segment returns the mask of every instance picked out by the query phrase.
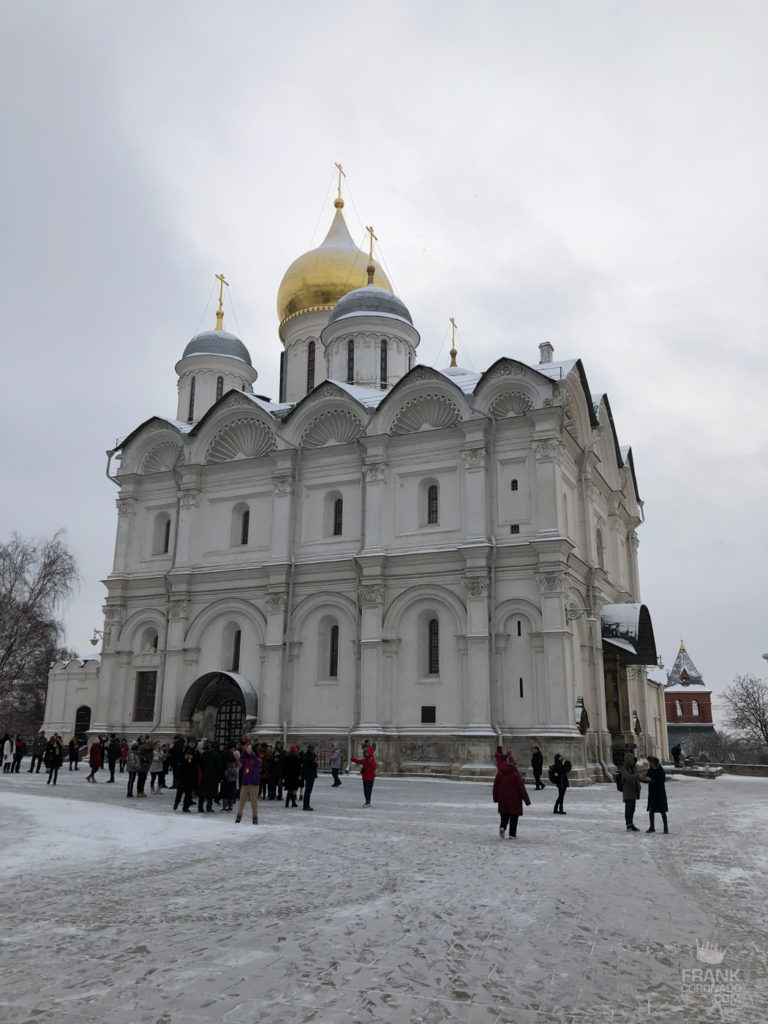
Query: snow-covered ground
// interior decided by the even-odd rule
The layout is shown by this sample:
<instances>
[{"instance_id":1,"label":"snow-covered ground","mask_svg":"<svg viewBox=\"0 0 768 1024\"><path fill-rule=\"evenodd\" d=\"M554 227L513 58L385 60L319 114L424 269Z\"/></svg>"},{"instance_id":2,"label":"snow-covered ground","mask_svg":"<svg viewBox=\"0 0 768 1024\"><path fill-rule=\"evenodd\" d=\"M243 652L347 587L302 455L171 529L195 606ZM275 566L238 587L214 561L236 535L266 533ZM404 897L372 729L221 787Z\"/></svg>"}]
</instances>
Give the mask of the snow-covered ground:
<instances>
[{"instance_id":1,"label":"snow-covered ground","mask_svg":"<svg viewBox=\"0 0 768 1024\"><path fill-rule=\"evenodd\" d=\"M0 897L0 1021L10 1024L254 1024L264 1022L381 1022L489 1024L622 1024L726 1021L754 1024L768 1020L767 910L768 902L768 780L724 776L716 780L680 779L668 783L671 835L646 835L646 814L637 814L640 833L625 832L620 794L610 785L568 791L565 817L552 815L553 791L533 792L516 840L498 839L498 820L488 784L377 778L371 808L363 808L360 778L350 777L335 791L326 775L317 780L312 814L264 801L257 826L223 815L173 814L170 792L126 801L124 775L115 786L85 784L85 772L61 771L55 790L25 765L20 776L0 775Z\"/></svg>"}]
</instances>

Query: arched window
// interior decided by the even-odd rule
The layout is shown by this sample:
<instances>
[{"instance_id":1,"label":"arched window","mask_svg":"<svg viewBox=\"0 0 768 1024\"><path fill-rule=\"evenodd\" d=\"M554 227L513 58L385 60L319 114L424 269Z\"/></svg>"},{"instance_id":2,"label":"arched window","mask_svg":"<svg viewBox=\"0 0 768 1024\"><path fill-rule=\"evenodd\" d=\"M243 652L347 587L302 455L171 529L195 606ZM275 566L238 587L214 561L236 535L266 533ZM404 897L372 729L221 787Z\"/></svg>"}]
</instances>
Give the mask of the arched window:
<instances>
[{"instance_id":1,"label":"arched window","mask_svg":"<svg viewBox=\"0 0 768 1024\"><path fill-rule=\"evenodd\" d=\"M700 709L698 700L694 699L692 701L692 715L697 717L700 716Z\"/></svg>"},{"instance_id":2,"label":"arched window","mask_svg":"<svg viewBox=\"0 0 768 1024\"><path fill-rule=\"evenodd\" d=\"M153 544L152 553L156 555L169 553L170 544L170 534L171 522L169 513L158 513L155 519L153 535Z\"/></svg>"},{"instance_id":3,"label":"arched window","mask_svg":"<svg viewBox=\"0 0 768 1024\"><path fill-rule=\"evenodd\" d=\"M340 497L335 499L333 509L333 513L332 536L342 536L343 514L343 499Z\"/></svg>"},{"instance_id":4,"label":"arched window","mask_svg":"<svg viewBox=\"0 0 768 1024\"><path fill-rule=\"evenodd\" d=\"M437 618L433 618L428 621L427 636L427 667L429 675L439 675L439 622Z\"/></svg>"},{"instance_id":5,"label":"arched window","mask_svg":"<svg viewBox=\"0 0 768 1024\"><path fill-rule=\"evenodd\" d=\"M438 500L439 493L437 484L433 484L428 487L427 494L427 525L438 524L439 505Z\"/></svg>"},{"instance_id":6,"label":"arched window","mask_svg":"<svg viewBox=\"0 0 768 1024\"><path fill-rule=\"evenodd\" d=\"M241 652L241 642L242 634L240 629L236 629L233 634L231 666L230 671L239 672Z\"/></svg>"},{"instance_id":7,"label":"arched window","mask_svg":"<svg viewBox=\"0 0 768 1024\"><path fill-rule=\"evenodd\" d=\"M250 511L247 509L242 513L241 522L240 545L247 545L249 537Z\"/></svg>"},{"instance_id":8,"label":"arched window","mask_svg":"<svg viewBox=\"0 0 768 1024\"><path fill-rule=\"evenodd\" d=\"M218 376L216 384L216 401L219 401L221 399L223 392L223 387L224 381L222 376Z\"/></svg>"},{"instance_id":9,"label":"arched window","mask_svg":"<svg viewBox=\"0 0 768 1024\"><path fill-rule=\"evenodd\" d=\"M354 383L354 342L351 338L347 344L347 383Z\"/></svg>"},{"instance_id":10,"label":"arched window","mask_svg":"<svg viewBox=\"0 0 768 1024\"><path fill-rule=\"evenodd\" d=\"M598 566L601 570L605 568L604 549L603 539L601 531L598 529L596 532L596 557Z\"/></svg>"},{"instance_id":11,"label":"arched window","mask_svg":"<svg viewBox=\"0 0 768 1024\"><path fill-rule=\"evenodd\" d=\"M140 643L140 649L144 652L157 651L158 647L158 632L152 627L148 627L143 631Z\"/></svg>"},{"instance_id":12,"label":"arched window","mask_svg":"<svg viewBox=\"0 0 768 1024\"><path fill-rule=\"evenodd\" d=\"M231 548L248 545L250 538L250 511L248 505L243 502L239 502L231 509L230 544Z\"/></svg>"},{"instance_id":13,"label":"arched window","mask_svg":"<svg viewBox=\"0 0 768 1024\"><path fill-rule=\"evenodd\" d=\"M307 356L307 381L306 390L308 394L314 387L315 381L315 351L316 353L315 341L310 341L308 345Z\"/></svg>"},{"instance_id":14,"label":"arched window","mask_svg":"<svg viewBox=\"0 0 768 1024\"><path fill-rule=\"evenodd\" d=\"M677 717L682 717L683 713L683 705L681 700L677 699L675 702L675 710Z\"/></svg>"},{"instance_id":15,"label":"arched window","mask_svg":"<svg viewBox=\"0 0 768 1024\"><path fill-rule=\"evenodd\" d=\"M335 624L330 628L329 639L329 678L334 679L338 677L339 657L339 626Z\"/></svg>"},{"instance_id":16,"label":"arched window","mask_svg":"<svg viewBox=\"0 0 768 1024\"><path fill-rule=\"evenodd\" d=\"M190 387L188 413L188 422L192 422L194 417L195 394L196 386L196 378L192 376Z\"/></svg>"},{"instance_id":17,"label":"arched window","mask_svg":"<svg viewBox=\"0 0 768 1024\"><path fill-rule=\"evenodd\" d=\"M388 378L388 343L386 339L382 339L380 345L380 389L386 389Z\"/></svg>"}]
</instances>

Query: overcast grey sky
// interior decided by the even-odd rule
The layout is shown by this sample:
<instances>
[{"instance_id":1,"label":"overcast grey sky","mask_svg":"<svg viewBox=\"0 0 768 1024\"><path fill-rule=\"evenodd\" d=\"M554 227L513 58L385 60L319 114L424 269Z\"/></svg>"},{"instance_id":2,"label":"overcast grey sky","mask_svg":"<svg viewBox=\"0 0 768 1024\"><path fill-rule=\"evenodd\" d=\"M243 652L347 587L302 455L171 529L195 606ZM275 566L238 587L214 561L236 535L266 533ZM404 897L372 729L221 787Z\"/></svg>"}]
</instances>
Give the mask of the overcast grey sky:
<instances>
[{"instance_id":1,"label":"overcast grey sky","mask_svg":"<svg viewBox=\"0 0 768 1024\"><path fill-rule=\"evenodd\" d=\"M334 160L347 170L347 221L361 245L364 223L375 226L385 267L421 333L420 362L446 366L449 316L460 325L460 362L481 370L503 354L536 363L539 341L552 341L556 359L582 357L593 393L608 393L621 445L632 445L647 521L640 529L640 580L661 655L670 667L682 638L705 679L717 691L738 672L766 673L761 653L768 650L766 509L768 505L766 158L768 6L761 0L483 2L293 3L0 0L3 357L0 534L48 535L63 526L85 576L80 596L67 612L68 643L86 655L93 626L101 627L102 584L113 558L116 488L105 478L105 450L151 415L176 415L175 363L200 324L213 327L212 274L223 270L231 284L225 324L246 341L259 374L256 390L278 397L277 288L292 259L321 241L330 222Z\"/></svg>"}]
</instances>

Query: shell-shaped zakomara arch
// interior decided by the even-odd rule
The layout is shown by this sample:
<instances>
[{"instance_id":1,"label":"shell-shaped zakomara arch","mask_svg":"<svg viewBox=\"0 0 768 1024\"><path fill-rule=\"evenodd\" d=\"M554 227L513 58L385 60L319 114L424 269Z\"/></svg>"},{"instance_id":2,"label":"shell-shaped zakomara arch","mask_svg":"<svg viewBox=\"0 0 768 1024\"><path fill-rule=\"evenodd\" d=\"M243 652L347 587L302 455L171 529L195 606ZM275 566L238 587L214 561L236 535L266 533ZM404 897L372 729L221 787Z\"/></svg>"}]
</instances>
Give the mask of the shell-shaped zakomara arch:
<instances>
[{"instance_id":1,"label":"shell-shaped zakomara arch","mask_svg":"<svg viewBox=\"0 0 768 1024\"><path fill-rule=\"evenodd\" d=\"M262 457L271 453L276 447L275 433L260 419L250 416L229 421L216 433L207 446L204 462L210 464Z\"/></svg>"},{"instance_id":2,"label":"shell-shaped zakomara arch","mask_svg":"<svg viewBox=\"0 0 768 1024\"><path fill-rule=\"evenodd\" d=\"M403 402L393 418L389 433L395 435L400 435L418 432L424 430L443 429L455 426L461 419L461 412L458 406L450 397L437 391L420 392Z\"/></svg>"},{"instance_id":3,"label":"shell-shaped zakomara arch","mask_svg":"<svg viewBox=\"0 0 768 1024\"><path fill-rule=\"evenodd\" d=\"M166 440L151 447L144 455L141 461L141 473L148 474L172 471L183 459L183 446L177 442Z\"/></svg>"},{"instance_id":4,"label":"shell-shaped zakomara arch","mask_svg":"<svg viewBox=\"0 0 768 1024\"><path fill-rule=\"evenodd\" d=\"M300 434L299 445L308 449L325 447L331 445L349 444L356 440L365 432L365 425L357 415L349 409L331 408L320 413L305 424Z\"/></svg>"},{"instance_id":5,"label":"shell-shaped zakomara arch","mask_svg":"<svg viewBox=\"0 0 768 1024\"><path fill-rule=\"evenodd\" d=\"M501 392L491 403L488 410L491 416L496 419L526 415L534 409L534 402L528 394L522 391L508 391Z\"/></svg>"}]
</instances>

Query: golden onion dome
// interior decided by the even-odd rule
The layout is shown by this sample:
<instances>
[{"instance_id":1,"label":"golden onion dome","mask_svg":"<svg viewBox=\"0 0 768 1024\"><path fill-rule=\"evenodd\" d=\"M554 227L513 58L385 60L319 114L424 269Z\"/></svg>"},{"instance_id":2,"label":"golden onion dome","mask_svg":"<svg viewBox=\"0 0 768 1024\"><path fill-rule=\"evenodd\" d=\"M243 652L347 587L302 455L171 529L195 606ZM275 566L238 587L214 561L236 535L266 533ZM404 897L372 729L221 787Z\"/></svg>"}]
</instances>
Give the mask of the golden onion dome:
<instances>
[{"instance_id":1,"label":"golden onion dome","mask_svg":"<svg viewBox=\"0 0 768 1024\"><path fill-rule=\"evenodd\" d=\"M284 275L278 292L277 307L281 326L288 320L302 312L319 309L331 310L342 296L365 285L368 280L366 270L369 261L368 254L359 249L352 240L342 213L343 201L339 196L334 202L336 212L327 235L321 245L294 260ZM391 293L393 289L379 264L374 260L376 286Z\"/></svg>"}]
</instances>

